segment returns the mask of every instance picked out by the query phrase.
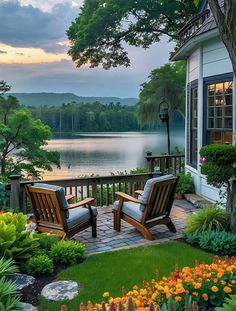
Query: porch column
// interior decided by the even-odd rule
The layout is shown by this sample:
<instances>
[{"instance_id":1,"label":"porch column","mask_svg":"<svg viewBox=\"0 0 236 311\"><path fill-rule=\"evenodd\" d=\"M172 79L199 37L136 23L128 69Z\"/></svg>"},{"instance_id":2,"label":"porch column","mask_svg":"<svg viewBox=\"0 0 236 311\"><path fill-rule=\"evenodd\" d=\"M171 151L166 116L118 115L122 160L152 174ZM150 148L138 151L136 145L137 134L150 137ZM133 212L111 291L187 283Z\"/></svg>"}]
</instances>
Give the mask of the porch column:
<instances>
[{"instance_id":1,"label":"porch column","mask_svg":"<svg viewBox=\"0 0 236 311\"><path fill-rule=\"evenodd\" d=\"M20 183L21 175L10 175L9 178L11 182L10 202L10 207L14 210L20 210Z\"/></svg>"}]
</instances>

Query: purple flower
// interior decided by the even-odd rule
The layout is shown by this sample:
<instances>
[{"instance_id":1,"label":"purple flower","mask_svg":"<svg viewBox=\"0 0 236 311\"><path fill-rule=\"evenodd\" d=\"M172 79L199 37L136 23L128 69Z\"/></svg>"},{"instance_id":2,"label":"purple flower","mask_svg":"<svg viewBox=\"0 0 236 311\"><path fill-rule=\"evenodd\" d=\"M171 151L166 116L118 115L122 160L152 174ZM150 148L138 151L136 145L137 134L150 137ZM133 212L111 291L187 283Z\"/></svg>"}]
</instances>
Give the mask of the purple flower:
<instances>
[{"instance_id":1,"label":"purple flower","mask_svg":"<svg viewBox=\"0 0 236 311\"><path fill-rule=\"evenodd\" d=\"M200 164L203 165L206 163L206 158L204 157L200 157Z\"/></svg>"}]
</instances>

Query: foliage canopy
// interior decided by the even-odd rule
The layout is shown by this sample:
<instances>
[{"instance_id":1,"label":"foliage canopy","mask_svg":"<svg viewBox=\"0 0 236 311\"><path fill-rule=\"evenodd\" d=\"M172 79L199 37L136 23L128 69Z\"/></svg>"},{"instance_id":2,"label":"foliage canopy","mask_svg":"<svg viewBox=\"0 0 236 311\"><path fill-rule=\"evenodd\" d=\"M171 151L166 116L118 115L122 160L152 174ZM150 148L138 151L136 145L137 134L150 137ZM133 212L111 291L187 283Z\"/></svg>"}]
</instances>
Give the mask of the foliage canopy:
<instances>
[{"instance_id":1,"label":"foliage canopy","mask_svg":"<svg viewBox=\"0 0 236 311\"><path fill-rule=\"evenodd\" d=\"M125 48L125 44L147 48L153 43L159 42L162 35L166 35L173 39L177 39L178 32L189 19L190 19L197 9L192 0L175 1L171 0L144 0L85 0L80 13L68 30L67 34L71 44L69 52L74 62L80 67L85 64L90 64L91 67L95 67L100 64L106 69L121 65L130 66L130 61L127 52Z\"/></svg>"}]
</instances>

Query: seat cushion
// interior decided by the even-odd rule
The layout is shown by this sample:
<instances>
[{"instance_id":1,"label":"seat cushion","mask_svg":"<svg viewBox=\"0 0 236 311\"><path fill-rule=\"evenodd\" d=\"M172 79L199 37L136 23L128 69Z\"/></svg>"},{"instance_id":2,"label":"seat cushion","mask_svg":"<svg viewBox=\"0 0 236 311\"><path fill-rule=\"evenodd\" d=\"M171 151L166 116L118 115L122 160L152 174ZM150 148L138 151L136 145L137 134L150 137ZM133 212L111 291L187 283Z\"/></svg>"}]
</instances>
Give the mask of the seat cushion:
<instances>
[{"instance_id":1,"label":"seat cushion","mask_svg":"<svg viewBox=\"0 0 236 311\"><path fill-rule=\"evenodd\" d=\"M69 210L69 216L67 220L68 228L70 229L77 225L81 224L89 220L91 217L90 213L88 208L82 207L78 207ZM92 207L93 213L95 217L97 214L97 209L96 207Z\"/></svg>"},{"instance_id":2,"label":"seat cushion","mask_svg":"<svg viewBox=\"0 0 236 311\"><path fill-rule=\"evenodd\" d=\"M153 183L158 182L164 181L174 177L173 175L163 175L165 176L161 176L153 178L152 178L148 180L147 181L144 188L144 192L142 196L139 196L139 200L144 203L147 203L149 195L150 190ZM140 208L143 213L145 206L146 205L140 204Z\"/></svg>"},{"instance_id":3,"label":"seat cushion","mask_svg":"<svg viewBox=\"0 0 236 311\"><path fill-rule=\"evenodd\" d=\"M135 203L130 201L126 201L124 202L123 203L122 212L127 215L140 222L143 215L143 213L140 209L140 204ZM115 201L113 206L113 210L117 210L118 209L118 205L119 201Z\"/></svg>"},{"instance_id":4,"label":"seat cushion","mask_svg":"<svg viewBox=\"0 0 236 311\"><path fill-rule=\"evenodd\" d=\"M48 184L42 183L34 183L33 186L39 188L49 190L59 191L60 203L61 207L66 209L67 207L68 209L69 205L65 197L65 191L63 187L55 185ZM70 217L69 216L69 214L67 211L66 213L66 218Z\"/></svg>"}]
</instances>

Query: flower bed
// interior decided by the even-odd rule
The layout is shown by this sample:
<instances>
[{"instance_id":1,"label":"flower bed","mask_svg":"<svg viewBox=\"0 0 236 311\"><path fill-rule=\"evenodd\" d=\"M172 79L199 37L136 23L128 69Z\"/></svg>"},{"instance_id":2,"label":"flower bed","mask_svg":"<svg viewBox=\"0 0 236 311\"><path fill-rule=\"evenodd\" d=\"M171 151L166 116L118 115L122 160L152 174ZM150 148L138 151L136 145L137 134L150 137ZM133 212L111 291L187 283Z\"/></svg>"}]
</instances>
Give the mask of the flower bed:
<instances>
[{"instance_id":1,"label":"flower bed","mask_svg":"<svg viewBox=\"0 0 236 311\"><path fill-rule=\"evenodd\" d=\"M133 307L136 310L149 310L151 306L157 308L166 304L171 300L178 305L183 305L186 303L186 299L196 304L201 308L215 306L221 306L227 297L231 294L236 294L236 257L226 258L222 261L216 256L211 264L200 264L196 262L194 268L185 267L181 270L176 267L175 271L171 273L169 277L162 277L160 280L154 279L149 283L144 280L142 289L135 285L132 290L127 292L123 290L122 297L111 297L109 292L105 292L102 297L106 299L106 306L112 305L114 310L118 310L122 303L124 309L129 310L128 305L132 302ZM93 306L89 303L87 308L83 305L80 306L80 310L106 310L104 303ZM64 306L62 310L66 310Z\"/></svg>"}]
</instances>

